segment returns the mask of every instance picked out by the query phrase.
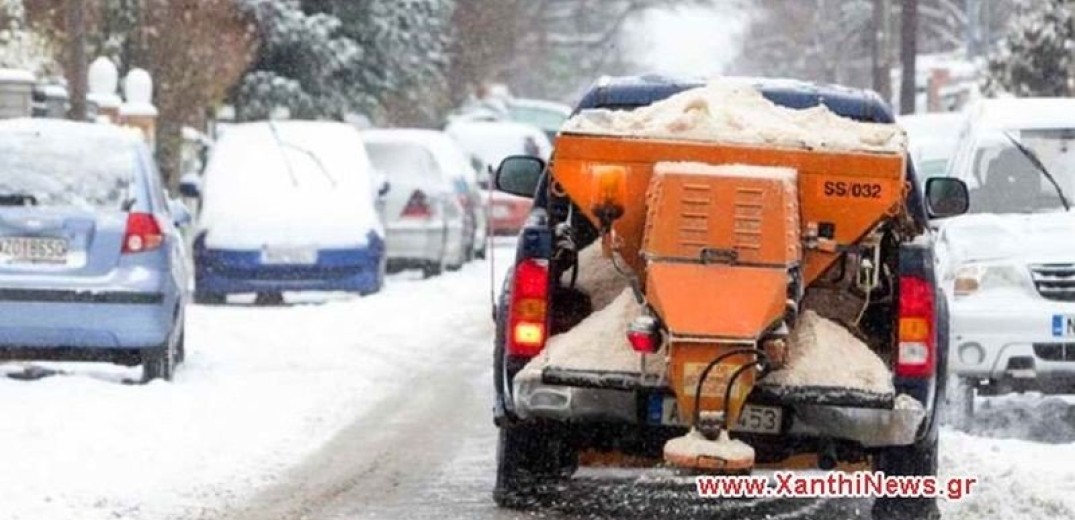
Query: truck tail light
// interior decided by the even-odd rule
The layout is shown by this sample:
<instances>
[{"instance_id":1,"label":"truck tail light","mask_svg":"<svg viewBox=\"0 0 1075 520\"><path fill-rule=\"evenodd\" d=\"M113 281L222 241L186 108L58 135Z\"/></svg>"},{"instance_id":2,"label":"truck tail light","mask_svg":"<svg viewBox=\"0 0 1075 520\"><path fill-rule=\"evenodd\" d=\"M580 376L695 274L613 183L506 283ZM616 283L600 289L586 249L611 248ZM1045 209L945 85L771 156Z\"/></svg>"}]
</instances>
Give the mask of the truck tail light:
<instances>
[{"instance_id":1,"label":"truck tail light","mask_svg":"<svg viewBox=\"0 0 1075 520\"><path fill-rule=\"evenodd\" d=\"M534 357L542 350L545 344L547 332L547 312L549 283L548 260L531 258L522 261L515 267L508 316L508 332L506 340L507 351L510 355L520 357Z\"/></svg>"},{"instance_id":2,"label":"truck tail light","mask_svg":"<svg viewBox=\"0 0 1075 520\"><path fill-rule=\"evenodd\" d=\"M904 275L900 277L898 344L896 375L900 377L921 378L930 377L935 373L936 357L935 311L934 292L931 285L922 278Z\"/></svg>"},{"instance_id":3,"label":"truck tail light","mask_svg":"<svg viewBox=\"0 0 1075 520\"><path fill-rule=\"evenodd\" d=\"M125 233L122 244L122 253L139 253L159 248L163 242L163 233L155 217L148 213L128 213Z\"/></svg>"},{"instance_id":4,"label":"truck tail light","mask_svg":"<svg viewBox=\"0 0 1075 520\"><path fill-rule=\"evenodd\" d=\"M640 353L653 353L657 351L661 345L659 328L657 320L651 316L645 315L641 315L633 320L628 326L627 333L627 338L633 350Z\"/></svg>"},{"instance_id":5,"label":"truck tail light","mask_svg":"<svg viewBox=\"0 0 1075 520\"><path fill-rule=\"evenodd\" d=\"M415 190L407 202L401 214L401 218L432 219L432 209L429 203L428 197L422 190Z\"/></svg>"}]
</instances>

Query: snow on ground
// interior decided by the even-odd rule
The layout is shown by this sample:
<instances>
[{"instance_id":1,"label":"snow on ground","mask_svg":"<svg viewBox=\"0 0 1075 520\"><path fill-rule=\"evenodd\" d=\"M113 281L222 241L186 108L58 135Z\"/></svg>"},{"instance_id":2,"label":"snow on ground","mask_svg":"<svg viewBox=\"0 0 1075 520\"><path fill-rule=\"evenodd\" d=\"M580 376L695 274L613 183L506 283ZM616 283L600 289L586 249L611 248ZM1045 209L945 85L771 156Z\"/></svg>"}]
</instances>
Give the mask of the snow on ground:
<instances>
[{"instance_id":1,"label":"snow on ground","mask_svg":"<svg viewBox=\"0 0 1075 520\"><path fill-rule=\"evenodd\" d=\"M405 390L410 374L451 361L455 349L490 348L491 329L488 263L480 262L436 279L421 282L406 274L395 277L381 295L272 309L243 306L189 308L187 340L188 359L172 383L157 382L144 386L122 384L122 378L136 378L139 372L100 365L50 364L65 373L30 382L0 378L0 465L0 519L63 520L195 518L224 504L240 502L257 488L269 483L387 395ZM497 259L497 269L506 267L508 256Z\"/></svg>"}]
</instances>

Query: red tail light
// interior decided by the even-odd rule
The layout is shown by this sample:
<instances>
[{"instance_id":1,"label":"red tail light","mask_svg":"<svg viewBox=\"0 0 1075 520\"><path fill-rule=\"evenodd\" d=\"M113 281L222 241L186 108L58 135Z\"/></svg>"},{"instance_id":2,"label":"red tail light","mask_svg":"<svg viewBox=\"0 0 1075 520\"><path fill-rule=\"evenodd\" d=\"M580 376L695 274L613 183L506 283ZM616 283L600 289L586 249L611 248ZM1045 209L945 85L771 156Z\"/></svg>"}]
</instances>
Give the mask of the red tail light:
<instances>
[{"instance_id":1,"label":"red tail light","mask_svg":"<svg viewBox=\"0 0 1075 520\"><path fill-rule=\"evenodd\" d=\"M542 350L545 344L547 332L547 313L549 276L548 269L548 261L543 259L527 259L517 265L514 272L510 304L508 311L508 331L506 341L507 352L512 356L525 357L534 357Z\"/></svg>"},{"instance_id":2,"label":"red tail light","mask_svg":"<svg viewBox=\"0 0 1075 520\"><path fill-rule=\"evenodd\" d=\"M627 333L627 338L633 350L640 353L655 353L660 347L660 334L658 330L658 324L656 319L647 315L641 315L633 320L628 326Z\"/></svg>"},{"instance_id":3,"label":"red tail light","mask_svg":"<svg viewBox=\"0 0 1075 520\"><path fill-rule=\"evenodd\" d=\"M420 190L415 190L406 204L401 214L402 218L413 218L428 219L432 217L432 210L429 204L428 198L426 194Z\"/></svg>"},{"instance_id":4,"label":"red tail light","mask_svg":"<svg viewBox=\"0 0 1075 520\"><path fill-rule=\"evenodd\" d=\"M122 253L138 253L159 248L163 241L163 234L155 217L147 213L129 213L122 248Z\"/></svg>"},{"instance_id":5,"label":"red tail light","mask_svg":"<svg viewBox=\"0 0 1075 520\"><path fill-rule=\"evenodd\" d=\"M933 376L935 370L936 360L935 305L933 288L926 280L912 276L900 276L900 282L898 347L896 373L900 377L920 378Z\"/></svg>"}]
</instances>

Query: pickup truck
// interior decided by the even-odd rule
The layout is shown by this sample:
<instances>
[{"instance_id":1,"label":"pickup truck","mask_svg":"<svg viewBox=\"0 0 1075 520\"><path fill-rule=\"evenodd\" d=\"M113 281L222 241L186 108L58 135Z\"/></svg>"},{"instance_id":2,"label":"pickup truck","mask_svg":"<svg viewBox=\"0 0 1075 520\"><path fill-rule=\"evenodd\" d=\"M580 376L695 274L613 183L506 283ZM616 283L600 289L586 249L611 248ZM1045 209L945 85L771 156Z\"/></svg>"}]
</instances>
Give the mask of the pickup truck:
<instances>
[{"instance_id":1,"label":"pickup truck","mask_svg":"<svg viewBox=\"0 0 1075 520\"><path fill-rule=\"evenodd\" d=\"M893 475L936 475L939 402L943 402L948 345L948 310L935 278L929 220L959 214L968 208L966 185L955 179L930 179L923 195L905 151L887 154L829 154L805 146L795 151L766 145L716 145L579 136L561 132L548 165L533 157L506 158L496 174L497 189L534 199L534 206L518 240L515 262L503 283L495 309L494 420L499 429L495 499L501 507L525 507L600 453L668 463L670 441L707 422L723 422L727 434L753 448L754 458L745 466L792 467L806 455L822 470L857 464ZM688 320L705 330L717 322L743 325L735 307L752 308L765 290L762 284L714 303L733 319L691 311L678 291L706 306L706 287L725 287L705 276L750 270L751 251L702 248L699 262L690 259L659 263L662 238L649 228L660 196L644 190L650 173L675 168L684 159L797 167L802 208L789 200L786 233L797 238L776 253L790 258L776 279L778 313L769 316L752 339L735 338L736 349L708 343L706 349L680 330ZM613 248L627 244L618 269L634 280L629 284L647 316L630 324L629 337L640 322L647 334L636 348L642 369L635 373L542 369L537 377L523 375L556 336L567 333L595 309L593 300L574 286L585 247ZM812 307L836 320L854 323L854 332L885 365L889 392L819 391L783 392L764 383L785 344L788 326L798 322L800 308ZM783 109L807 109L822 105L839 117L857 122L892 124L890 109L872 92L785 80L745 80L771 103ZM645 77L601 79L581 100L575 113L596 109L618 112L647 107L705 84L694 81ZM873 516L880 519L936 518L935 499L883 497L874 501ZM626 203L607 211L584 204L588 189L628 193ZM743 386L718 366L722 359L738 357L756 384ZM727 385L723 401L709 393L707 375L714 366ZM626 178L578 177L603 169L597 162L626 163L610 170ZM697 286L687 287L669 274L693 268ZM694 470L744 469L730 465L698 464ZM656 364L668 370L653 377L644 368ZM831 168L857 170L829 178ZM738 174L704 182L734 182ZM845 360L831 359L835 373ZM611 345L624 339L604 336ZM660 277L674 280L659 287ZM733 399L733 388L744 391Z\"/></svg>"}]
</instances>

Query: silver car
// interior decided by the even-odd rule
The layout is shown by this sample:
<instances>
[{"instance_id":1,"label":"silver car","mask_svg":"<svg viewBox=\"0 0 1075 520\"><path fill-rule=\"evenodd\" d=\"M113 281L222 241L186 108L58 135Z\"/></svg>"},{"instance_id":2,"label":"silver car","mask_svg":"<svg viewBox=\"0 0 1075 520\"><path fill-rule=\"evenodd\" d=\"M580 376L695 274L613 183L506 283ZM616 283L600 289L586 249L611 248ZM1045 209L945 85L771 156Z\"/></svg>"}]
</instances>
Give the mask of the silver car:
<instances>
[{"instance_id":1,"label":"silver car","mask_svg":"<svg viewBox=\"0 0 1075 520\"><path fill-rule=\"evenodd\" d=\"M453 186L454 174L442 164L431 141L432 131L403 129L368 130L362 135L373 166L384 174L388 181L388 190L385 196L383 214L385 224L388 267L390 271L414 268L422 269L427 277L440 274L443 269L456 270L465 263L469 254L465 232L467 226L465 209Z\"/></svg>"}]
</instances>

